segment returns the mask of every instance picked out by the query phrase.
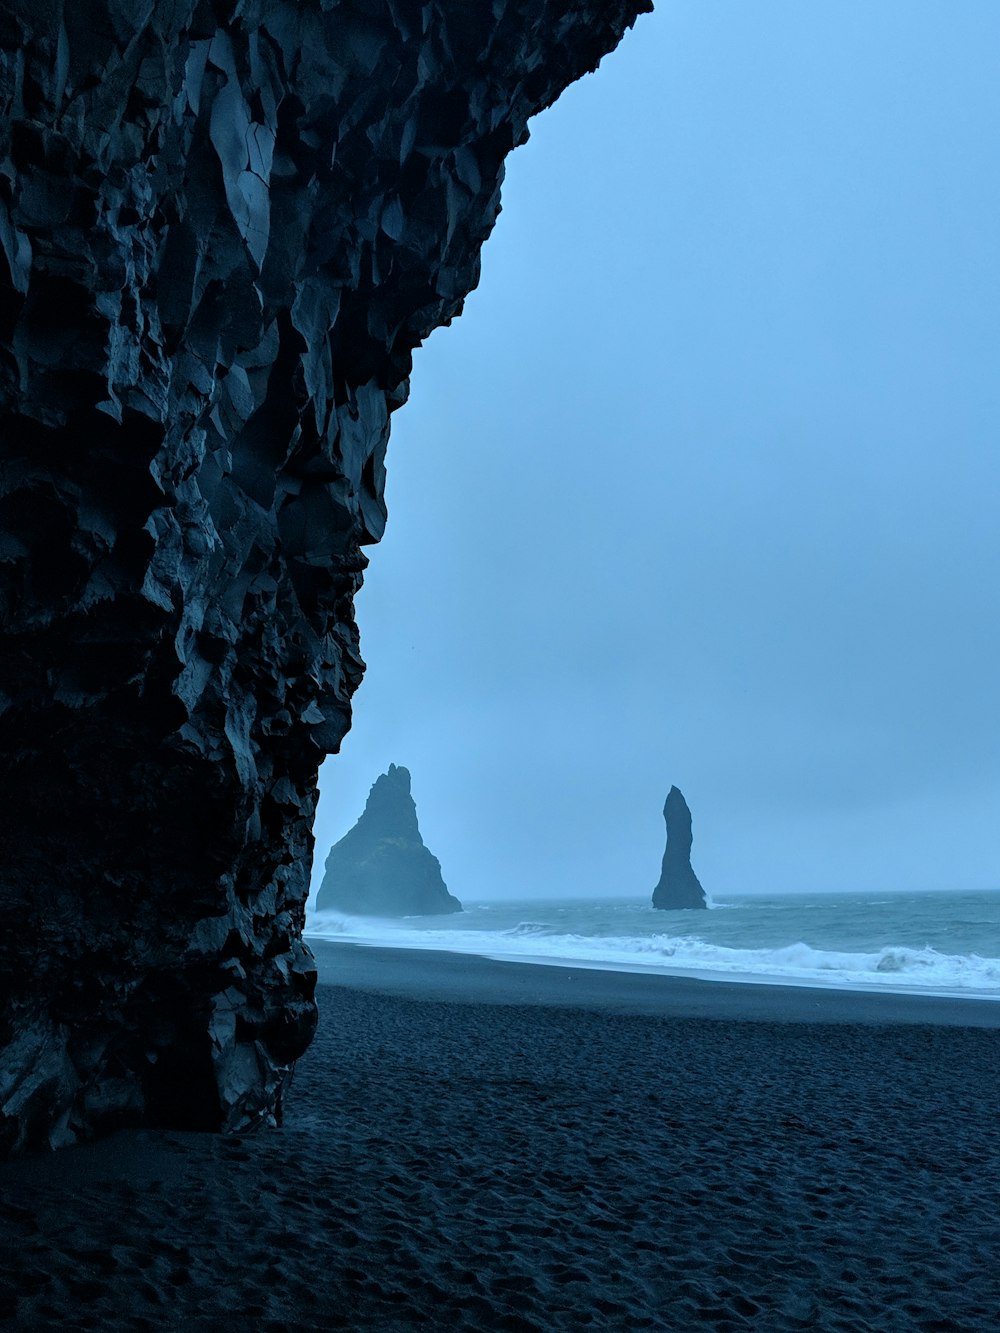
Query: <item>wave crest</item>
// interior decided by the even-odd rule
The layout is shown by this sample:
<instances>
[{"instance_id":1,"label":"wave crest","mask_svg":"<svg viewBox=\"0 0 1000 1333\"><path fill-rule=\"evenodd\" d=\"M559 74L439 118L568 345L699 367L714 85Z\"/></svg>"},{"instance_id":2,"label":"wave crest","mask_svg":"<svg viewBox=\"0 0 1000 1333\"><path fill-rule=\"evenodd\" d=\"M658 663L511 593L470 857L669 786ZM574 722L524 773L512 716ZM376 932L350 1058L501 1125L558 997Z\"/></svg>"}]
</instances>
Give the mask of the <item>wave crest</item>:
<instances>
[{"instance_id":1,"label":"wave crest","mask_svg":"<svg viewBox=\"0 0 1000 1333\"><path fill-rule=\"evenodd\" d=\"M326 912L311 915L307 933L318 937L391 947L443 950L527 962L569 963L613 970L649 970L707 978L908 990L923 990L1000 998L1000 959L942 953L930 947L920 949L891 945L869 953L817 949L803 941L774 948L735 948L707 942L697 935L664 934L600 936L561 931L556 924L526 920L506 929L440 927L370 919Z\"/></svg>"}]
</instances>

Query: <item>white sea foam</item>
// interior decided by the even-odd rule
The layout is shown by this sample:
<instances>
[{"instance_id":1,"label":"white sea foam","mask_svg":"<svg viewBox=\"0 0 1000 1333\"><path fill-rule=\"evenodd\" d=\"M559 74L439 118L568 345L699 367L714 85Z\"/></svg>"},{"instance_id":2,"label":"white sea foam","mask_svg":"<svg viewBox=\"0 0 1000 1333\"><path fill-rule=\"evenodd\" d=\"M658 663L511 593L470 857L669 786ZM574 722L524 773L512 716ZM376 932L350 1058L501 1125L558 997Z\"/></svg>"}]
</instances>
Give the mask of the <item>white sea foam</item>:
<instances>
[{"instance_id":1,"label":"white sea foam","mask_svg":"<svg viewBox=\"0 0 1000 1333\"><path fill-rule=\"evenodd\" d=\"M885 946L869 952L822 949L801 941L778 947L740 948L709 942L697 934L673 934L652 930L646 934L586 934L560 929L564 922L525 920L503 929L480 929L475 913L461 928L417 922L390 922L326 912L311 915L306 933L317 937L385 947L416 948L475 954L498 959L635 971L652 971L709 978L848 988L955 994L1000 999L1000 958L945 953L931 947Z\"/></svg>"}]
</instances>

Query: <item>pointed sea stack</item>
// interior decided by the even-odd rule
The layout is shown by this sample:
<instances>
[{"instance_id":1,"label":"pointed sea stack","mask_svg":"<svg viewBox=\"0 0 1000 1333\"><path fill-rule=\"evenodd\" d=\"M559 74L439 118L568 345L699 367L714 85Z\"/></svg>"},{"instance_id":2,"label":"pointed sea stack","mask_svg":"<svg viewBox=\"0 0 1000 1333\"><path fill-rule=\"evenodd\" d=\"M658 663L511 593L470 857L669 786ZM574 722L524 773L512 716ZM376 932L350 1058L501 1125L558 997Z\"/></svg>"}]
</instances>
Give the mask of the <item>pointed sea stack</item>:
<instances>
[{"instance_id":1,"label":"pointed sea stack","mask_svg":"<svg viewBox=\"0 0 1000 1333\"><path fill-rule=\"evenodd\" d=\"M364 810L356 825L330 850L317 900L317 910L338 910L359 915L387 917L448 914L464 910L458 899L449 893L442 877L440 863L421 840L408 769L393 764L374 783Z\"/></svg>"},{"instance_id":2,"label":"pointed sea stack","mask_svg":"<svg viewBox=\"0 0 1000 1333\"><path fill-rule=\"evenodd\" d=\"M660 878L653 892L652 903L654 908L669 910L707 907L706 894L692 868L690 857L693 838L691 813L682 793L676 786L671 786L664 808L667 837Z\"/></svg>"}]
</instances>

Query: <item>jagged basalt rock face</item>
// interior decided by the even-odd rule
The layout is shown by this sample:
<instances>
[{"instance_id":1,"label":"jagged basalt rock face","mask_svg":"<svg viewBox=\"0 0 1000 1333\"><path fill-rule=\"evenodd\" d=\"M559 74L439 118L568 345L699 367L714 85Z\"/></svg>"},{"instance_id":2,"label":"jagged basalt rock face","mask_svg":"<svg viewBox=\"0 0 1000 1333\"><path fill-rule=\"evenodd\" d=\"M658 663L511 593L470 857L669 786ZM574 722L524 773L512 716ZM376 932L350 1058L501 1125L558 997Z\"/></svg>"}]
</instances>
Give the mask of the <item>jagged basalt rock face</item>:
<instances>
[{"instance_id":1,"label":"jagged basalt rock face","mask_svg":"<svg viewBox=\"0 0 1000 1333\"><path fill-rule=\"evenodd\" d=\"M460 901L446 890L439 861L424 844L419 829L409 770L392 764L373 784L364 812L351 830L332 847L325 864L325 874L317 896L317 910L334 909L358 915L393 917L446 914L463 910Z\"/></svg>"},{"instance_id":2,"label":"jagged basalt rock face","mask_svg":"<svg viewBox=\"0 0 1000 1333\"><path fill-rule=\"evenodd\" d=\"M384 530L383 463L391 413L405 401L412 348L458 312L478 277L479 251L497 216L504 155L526 137L526 121L611 48L648 0L115 0L102 5L0 0L0 902L0 1152L66 1141L121 1122L240 1128L273 1119L290 1068L314 1031L314 966L301 941L319 763L343 738L362 669L352 607L369 544Z\"/></svg>"},{"instance_id":3,"label":"jagged basalt rock face","mask_svg":"<svg viewBox=\"0 0 1000 1333\"><path fill-rule=\"evenodd\" d=\"M654 908L669 909L707 908L707 897L691 865L691 852L693 840L691 812L680 790L672 785L666 799L664 810L667 838L659 881L654 889L652 900Z\"/></svg>"}]
</instances>

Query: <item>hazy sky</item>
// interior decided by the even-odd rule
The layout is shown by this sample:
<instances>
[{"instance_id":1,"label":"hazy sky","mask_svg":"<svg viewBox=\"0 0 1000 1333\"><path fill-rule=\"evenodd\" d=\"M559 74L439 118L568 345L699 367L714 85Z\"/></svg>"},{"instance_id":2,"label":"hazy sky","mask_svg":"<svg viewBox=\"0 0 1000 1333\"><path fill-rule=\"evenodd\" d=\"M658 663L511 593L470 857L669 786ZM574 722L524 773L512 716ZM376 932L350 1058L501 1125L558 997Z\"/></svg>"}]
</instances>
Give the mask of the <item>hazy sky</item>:
<instances>
[{"instance_id":1,"label":"hazy sky","mask_svg":"<svg viewBox=\"0 0 1000 1333\"><path fill-rule=\"evenodd\" d=\"M411 768L422 833L459 898L652 892L663 848L662 801L674 782L694 810L694 866L711 892L1000 886L1000 78L1000 5L994 0L847 0L827 5L791 0L661 0L611 58L533 123L532 141L509 160L503 211L464 316L417 354L410 405L397 415L389 457L389 526L356 605L368 670L343 752L324 766L316 864L359 815L372 780L393 761Z\"/></svg>"}]
</instances>

